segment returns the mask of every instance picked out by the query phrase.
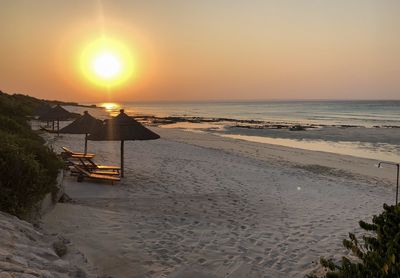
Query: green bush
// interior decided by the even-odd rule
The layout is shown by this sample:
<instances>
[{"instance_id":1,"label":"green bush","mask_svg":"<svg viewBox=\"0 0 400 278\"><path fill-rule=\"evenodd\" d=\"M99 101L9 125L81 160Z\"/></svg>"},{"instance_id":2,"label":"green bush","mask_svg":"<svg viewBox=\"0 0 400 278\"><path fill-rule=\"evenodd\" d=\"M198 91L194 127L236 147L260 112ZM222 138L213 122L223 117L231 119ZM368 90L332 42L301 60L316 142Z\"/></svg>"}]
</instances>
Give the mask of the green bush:
<instances>
[{"instance_id":1,"label":"green bush","mask_svg":"<svg viewBox=\"0 0 400 278\"><path fill-rule=\"evenodd\" d=\"M15 145L5 144L0 144L0 210L22 217L28 213L32 206L40 200L50 188L42 185L47 184L45 180L44 170L34 158L33 156L23 152L22 149Z\"/></svg>"},{"instance_id":2,"label":"green bush","mask_svg":"<svg viewBox=\"0 0 400 278\"><path fill-rule=\"evenodd\" d=\"M344 247L352 252L356 258L352 260L348 258L343 257L339 264L335 264L332 260L321 259L321 264L330 270L325 276L329 278L336 277L357 277L361 278L378 277L387 278L396 277L400 277L400 204L396 206L383 205L384 211L379 215L372 218L372 225L363 221L359 222L360 227L369 234L362 237L362 243L360 243L354 234L349 233L349 240L345 239L343 242Z\"/></svg>"},{"instance_id":3,"label":"green bush","mask_svg":"<svg viewBox=\"0 0 400 278\"><path fill-rule=\"evenodd\" d=\"M4 115L0 114L0 130L6 132L13 134L18 134L22 136L30 136L28 137L34 136L32 132L26 122L22 122Z\"/></svg>"},{"instance_id":4,"label":"green bush","mask_svg":"<svg viewBox=\"0 0 400 278\"><path fill-rule=\"evenodd\" d=\"M44 145L45 141L37 134L31 130L27 122L27 118L37 105L42 102L30 97L19 95L8 95L0 92L0 137L1 141L0 148L0 210L7 212L22 218L28 215L34 205L38 202L48 193L52 192L56 189L55 185L58 172L63 165L54 152Z\"/></svg>"},{"instance_id":5,"label":"green bush","mask_svg":"<svg viewBox=\"0 0 400 278\"><path fill-rule=\"evenodd\" d=\"M57 177L59 169L61 169L63 165L61 161L53 151L48 147L44 145L45 142L43 138L34 133L29 137L24 136L22 137L17 134L4 133L4 132L0 130L0 137L5 144L13 145L18 146L22 152L29 155L38 162L40 166L46 169L46 174L55 179Z\"/></svg>"}]
</instances>

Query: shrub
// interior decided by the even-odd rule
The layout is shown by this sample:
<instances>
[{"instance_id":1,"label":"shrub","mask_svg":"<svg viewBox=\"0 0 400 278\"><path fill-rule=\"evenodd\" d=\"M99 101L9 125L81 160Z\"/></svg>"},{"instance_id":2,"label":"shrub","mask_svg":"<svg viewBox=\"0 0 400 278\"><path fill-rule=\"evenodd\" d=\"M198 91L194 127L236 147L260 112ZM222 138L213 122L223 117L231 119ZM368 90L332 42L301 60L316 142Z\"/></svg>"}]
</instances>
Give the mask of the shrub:
<instances>
[{"instance_id":1,"label":"shrub","mask_svg":"<svg viewBox=\"0 0 400 278\"><path fill-rule=\"evenodd\" d=\"M2 144L0 144L0 210L4 211L23 218L32 208L39 201L48 193L54 191L57 174L62 165L60 161L52 151L47 147L43 145L41 141L36 139L22 138L17 135L8 134L0 131L0 138L2 138Z\"/></svg>"},{"instance_id":2,"label":"shrub","mask_svg":"<svg viewBox=\"0 0 400 278\"><path fill-rule=\"evenodd\" d=\"M7 212L22 218L28 214L34 205L42 199L47 193L52 192L56 189L55 185L58 172L62 165L61 161L57 157L48 147L44 145L45 141L37 134L31 130L27 122L27 116L41 101L26 96L18 95L8 95L0 92L0 137L1 141L0 148L0 210Z\"/></svg>"},{"instance_id":3,"label":"shrub","mask_svg":"<svg viewBox=\"0 0 400 278\"><path fill-rule=\"evenodd\" d=\"M332 260L321 259L321 264L331 270L325 276L329 278L336 277L360 277L366 278L371 277L380 277L384 278L395 277L400 277L400 204L396 206L383 205L384 211L379 215L372 218L372 225L363 221L359 222L360 227L370 233L362 237L363 241L361 244L353 233L349 233L349 239L344 239L343 244L345 248L351 251L357 258L352 260L348 258L343 257L339 264L335 264Z\"/></svg>"},{"instance_id":4,"label":"shrub","mask_svg":"<svg viewBox=\"0 0 400 278\"><path fill-rule=\"evenodd\" d=\"M40 167L39 163L30 155L23 152L22 149L15 145L5 144L0 144L0 209L4 211L21 217L25 215L35 203L39 201L49 189L42 185L47 183L44 181L45 175L43 175L44 169Z\"/></svg>"},{"instance_id":5,"label":"shrub","mask_svg":"<svg viewBox=\"0 0 400 278\"><path fill-rule=\"evenodd\" d=\"M22 122L15 119L8 117L10 116L5 116L0 114L0 130L13 134L18 134L22 136L33 136L31 131L29 127L26 123L27 122Z\"/></svg>"}]
</instances>

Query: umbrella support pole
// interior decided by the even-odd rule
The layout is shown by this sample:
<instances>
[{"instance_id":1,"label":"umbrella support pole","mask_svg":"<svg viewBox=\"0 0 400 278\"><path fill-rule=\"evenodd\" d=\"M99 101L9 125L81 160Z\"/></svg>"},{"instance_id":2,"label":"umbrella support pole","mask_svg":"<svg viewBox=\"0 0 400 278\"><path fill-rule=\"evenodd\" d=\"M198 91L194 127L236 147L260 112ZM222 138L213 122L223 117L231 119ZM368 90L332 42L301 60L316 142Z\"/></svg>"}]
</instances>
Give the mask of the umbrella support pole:
<instances>
[{"instance_id":1,"label":"umbrella support pole","mask_svg":"<svg viewBox=\"0 0 400 278\"><path fill-rule=\"evenodd\" d=\"M124 140L122 140L121 143L121 177L124 177Z\"/></svg>"},{"instance_id":2,"label":"umbrella support pole","mask_svg":"<svg viewBox=\"0 0 400 278\"><path fill-rule=\"evenodd\" d=\"M57 120L57 136L59 136L59 120Z\"/></svg>"},{"instance_id":3,"label":"umbrella support pole","mask_svg":"<svg viewBox=\"0 0 400 278\"><path fill-rule=\"evenodd\" d=\"M119 115L107 121L91 133L89 130L88 140L101 141L120 141L120 164L121 168L120 173L121 178L125 177L124 176L124 141L131 140L153 140L161 137L148 129L131 117L124 113L122 108Z\"/></svg>"},{"instance_id":4,"label":"umbrella support pole","mask_svg":"<svg viewBox=\"0 0 400 278\"><path fill-rule=\"evenodd\" d=\"M84 154L87 154L87 143L88 139L86 138L88 138L88 134L86 132L85 137L85 143L84 150Z\"/></svg>"}]
</instances>

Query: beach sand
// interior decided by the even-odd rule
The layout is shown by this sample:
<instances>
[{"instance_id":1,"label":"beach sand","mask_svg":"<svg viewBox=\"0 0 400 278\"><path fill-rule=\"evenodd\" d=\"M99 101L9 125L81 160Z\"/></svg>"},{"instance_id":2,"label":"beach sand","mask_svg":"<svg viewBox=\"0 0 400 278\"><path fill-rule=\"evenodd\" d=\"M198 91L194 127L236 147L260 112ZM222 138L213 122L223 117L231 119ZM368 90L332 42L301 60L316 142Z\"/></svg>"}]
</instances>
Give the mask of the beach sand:
<instances>
[{"instance_id":1,"label":"beach sand","mask_svg":"<svg viewBox=\"0 0 400 278\"><path fill-rule=\"evenodd\" d=\"M394 203L393 169L387 168L379 169L373 166L378 162L372 160L321 152L316 152L232 139L205 133L197 133L174 129L151 128L163 138L153 141L125 141L125 154L126 176L122 182L113 185L86 181L78 184L75 178L67 176L64 181L67 193L74 201L67 203L61 203L42 220L44 229L70 239L87 258L89 263L98 274L119 277L301 277L315 269L321 256L340 258L345 253L341 243L349 232L359 231L358 220L370 220L373 215L382 212L382 203ZM119 142L89 142L89 151L97 154L96 162L119 165ZM52 143L56 151L60 151L60 145L79 151L83 149L83 135L63 135Z\"/></svg>"}]
</instances>

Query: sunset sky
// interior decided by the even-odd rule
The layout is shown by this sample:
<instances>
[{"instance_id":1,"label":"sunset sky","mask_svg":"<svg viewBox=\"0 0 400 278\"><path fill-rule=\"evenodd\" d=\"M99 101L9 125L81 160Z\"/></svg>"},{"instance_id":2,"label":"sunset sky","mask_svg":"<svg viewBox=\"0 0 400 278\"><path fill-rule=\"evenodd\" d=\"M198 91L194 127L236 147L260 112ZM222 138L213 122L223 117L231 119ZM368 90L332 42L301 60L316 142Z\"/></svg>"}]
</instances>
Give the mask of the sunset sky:
<instances>
[{"instance_id":1,"label":"sunset sky","mask_svg":"<svg viewBox=\"0 0 400 278\"><path fill-rule=\"evenodd\" d=\"M156 1L108 0L67 1L55 0L0 0L0 90L10 93L24 93L42 98L78 101L228 100L273 99L400 99L400 1L371 0L339 0L329 1L295 0L291 1L245 0L162 0ZM98 84L82 71L83 52L99 38L106 38L118 43L123 50L117 50L123 63L121 82L115 85Z\"/></svg>"}]
</instances>

